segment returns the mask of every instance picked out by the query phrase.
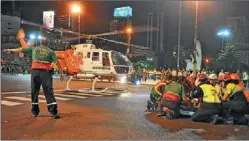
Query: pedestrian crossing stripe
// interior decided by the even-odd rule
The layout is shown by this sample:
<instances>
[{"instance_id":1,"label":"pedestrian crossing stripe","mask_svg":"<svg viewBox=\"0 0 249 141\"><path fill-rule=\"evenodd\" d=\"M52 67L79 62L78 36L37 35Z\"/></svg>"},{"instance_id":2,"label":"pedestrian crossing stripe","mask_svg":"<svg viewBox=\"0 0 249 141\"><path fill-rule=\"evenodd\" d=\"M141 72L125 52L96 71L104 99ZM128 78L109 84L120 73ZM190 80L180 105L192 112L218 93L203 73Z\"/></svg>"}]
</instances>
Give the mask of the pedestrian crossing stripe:
<instances>
[{"instance_id":1,"label":"pedestrian crossing stripe","mask_svg":"<svg viewBox=\"0 0 249 141\"><path fill-rule=\"evenodd\" d=\"M14 102L3 100L1 100L1 104L7 106L13 106L22 105L24 103Z\"/></svg>"},{"instance_id":2,"label":"pedestrian crossing stripe","mask_svg":"<svg viewBox=\"0 0 249 141\"><path fill-rule=\"evenodd\" d=\"M56 93L54 94L56 99L56 100L60 100L65 101L72 100L73 98L84 99L94 97L109 96L114 95L116 94L106 94L102 93L104 94L97 93L99 94L82 93L71 92L69 93ZM28 97L26 96L15 96L1 97L4 98L14 100L24 101L28 101L31 102L31 95L28 95ZM24 104L25 103L16 102L5 100L1 100L1 105L10 106L15 106ZM45 97L46 96L42 95L37 96L39 97L39 102L46 103ZM40 99L41 98L43 99Z\"/></svg>"},{"instance_id":3,"label":"pedestrian crossing stripe","mask_svg":"<svg viewBox=\"0 0 249 141\"><path fill-rule=\"evenodd\" d=\"M55 93L54 95L57 96L68 97L73 98L75 98L84 99L89 97L80 96L74 95L60 94Z\"/></svg>"},{"instance_id":4,"label":"pedestrian crossing stripe","mask_svg":"<svg viewBox=\"0 0 249 141\"><path fill-rule=\"evenodd\" d=\"M65 101L72 100L69 98L64 98L55 96L56 100L60 100ZM39 98L47 98L43 95L39 95ZM30 94L29 96L31 96Z\"/></svg>"},{"instance_id":5,"label":"pedestrian crossing stripe","mask_svg":"<svg viewBox=\"0 0 249 141\"><path fill-rule=\"evenodd\" d=\"M79 93L69 92L71 93L67 93L67 95L76 95L85 96L98 97L102 96L104 95L99 95L89 94Z\"/></svg>"},{"instance_id":6,"label":"pedestrian crossing stripe","mask_svg":"<svg viewBox=\"0 0 249 141\"><path fill-rule=\"evenodd\" d=\"M11 97L4 97L4 98L17 100L26 101L31 101L31 99L30 98L22 97L13 96ZM47 101L43 100L40 100L39 98L39 102L45 103Z\"/></svg>"}]
</instances>

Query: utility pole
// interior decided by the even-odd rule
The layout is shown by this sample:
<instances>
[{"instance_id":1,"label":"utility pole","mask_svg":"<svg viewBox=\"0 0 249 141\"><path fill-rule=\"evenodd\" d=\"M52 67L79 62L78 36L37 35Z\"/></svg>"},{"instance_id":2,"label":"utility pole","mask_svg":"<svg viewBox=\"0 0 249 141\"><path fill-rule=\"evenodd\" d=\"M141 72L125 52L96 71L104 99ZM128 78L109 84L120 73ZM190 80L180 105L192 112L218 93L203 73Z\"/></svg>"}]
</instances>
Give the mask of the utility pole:
<instances>
[{"instance_id":1,"label":"utility pole","mask_svg":"<svg viewBox=\"0 0 249 141\"><path fill-rule=\"evenodd\" d=\"M79 26L78 24L79 28L78 26L79 30L79 37L78 42L80 45L80 35L81 37L80 33L81 35L80 30L81 32L80 27L80 12L78 18Z\"/></svg>"},{"instance_id":2,"label":"utility pole","mask_svg":"<svg viewBox=\"0 0 249 141\"><path fill-rule=\"evenodd\" d=\"M180 47L181 33L181 23L182 9L182 1L180 1L179 10L179 18L178 33L178 46L177 51L178 49L177 53L178 51L177 56L177 68L179 71L180 67Z\"/></svg>"},{"instance_id":3,"label":"utility pole","mask_svg":"<svg viewBox=\"0 0 249 141\"><path fill-rule=\"evenodd\" d=\"M198 23L198 1L196 1L196 8L195 23L195 35L194 44L195 48L194 55L193 70L194 75L196 76L197 66L197 39L198 35L197 37Z\"/></svg>"}]
</instances>

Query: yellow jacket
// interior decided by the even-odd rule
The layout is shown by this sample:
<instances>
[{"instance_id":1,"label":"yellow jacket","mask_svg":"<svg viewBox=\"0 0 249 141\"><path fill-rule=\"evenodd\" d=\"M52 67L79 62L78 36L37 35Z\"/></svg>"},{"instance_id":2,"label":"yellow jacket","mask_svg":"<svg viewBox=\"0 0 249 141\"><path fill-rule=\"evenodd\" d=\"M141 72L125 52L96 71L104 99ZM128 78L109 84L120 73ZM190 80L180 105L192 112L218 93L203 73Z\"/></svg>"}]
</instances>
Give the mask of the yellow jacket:
<instances>
[{"instance_id":1,"label":"yellow jacket","mask_svg":"<svg viewBox=\"0 0 249 141\"><path fill-rule=\"evenodd\" d=\"M221 103L221 102L220 98L222 93L221 94L221 90L220 86L216 85L217 86L213 86L209 84L204 84L199 87L202 89L203 93L203 102L208 103Z\"/></svg>"},{"instance_id":2,"label":"yellow jacket","mask_svg":"<svg viewBox=\"0 0 249 141\"><path fill-rule=\"evenodd\" d=\"M229 99L233 94L241 90L239 87L232 83L228 83L230 84L227 84L225 93L224 94L222 97L222 100L225 101Z\"/></svg>"}]
</instances>

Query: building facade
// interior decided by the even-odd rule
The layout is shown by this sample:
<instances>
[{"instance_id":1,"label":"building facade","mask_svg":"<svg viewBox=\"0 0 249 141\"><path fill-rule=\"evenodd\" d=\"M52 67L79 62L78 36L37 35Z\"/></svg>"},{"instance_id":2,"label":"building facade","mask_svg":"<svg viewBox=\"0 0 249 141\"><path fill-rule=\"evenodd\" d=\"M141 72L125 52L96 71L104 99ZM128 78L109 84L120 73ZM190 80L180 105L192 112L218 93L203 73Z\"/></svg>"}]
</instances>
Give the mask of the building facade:
<instances>
[{"instance_id":1,"label":"building facade","mask_svg":"<svg viewBox=\"0 0 249 141\"><path fill-rule=\"evenodd\" d=\"M16 35L19 29L20 29L21 21L19 17L5 15L1 15L1 45L2 49L11 48L16 48L20 47L20 45L19 41L16 40ZM1 62L6 62L1 66L2 68L2 72L4 72L8 69L10 71L16 71L17 69L20 70L20 66L22 67L26 67L31 63L31 59L29 56L19 57L19 54L15 53L12 53L8 54L1 51Z\"/></svg>"},{"instance_id":2,"label":"building facade","mask_svg":"<svg viewBox=\"0 0 249 141\"><path fill-rule=\"evenodd\" d=\"M232 41L236 48L238 54L242 55L241 56L240 62L241 64L249 66L249 32L249 17L248 17L242 16L244 17L228 17L227 19L227 23L230 28L231 28L233 36Z\"/></svg>"}]
</instances>

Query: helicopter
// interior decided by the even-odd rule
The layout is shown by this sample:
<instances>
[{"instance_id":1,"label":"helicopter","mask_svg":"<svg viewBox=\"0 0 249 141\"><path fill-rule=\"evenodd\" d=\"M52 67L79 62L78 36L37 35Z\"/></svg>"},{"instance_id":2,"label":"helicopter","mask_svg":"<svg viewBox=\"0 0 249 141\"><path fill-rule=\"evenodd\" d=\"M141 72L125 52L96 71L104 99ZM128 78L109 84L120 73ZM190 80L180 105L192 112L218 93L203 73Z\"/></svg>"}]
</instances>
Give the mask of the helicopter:
<instances>
[{"instance_id":1,"label":"helicopter","mask_svg":"<svg viewBox=\"0 0 249 141\"><path fill-rule=\"evenodd\" d=\"M133 48L140 49L143 53L151 49L147 47L120 42L103 38L103 36L110 36L120 34L126 34L126 30L91 35L74 32L66 29L46 28L41 25L26 21L22 20L22 24L26 24L34 26L38 26L44 29L42 34L47 35L52 32L58 32L62 34L60 35L67 34L76 35L77 37L68 38L62 37L62 39L59 39L59 42L63 41L67 41L67 42L80 39L87 39L87 42L82 44L71 45L71 48L66 49L63 51L54 51L59 60L59 62L64 73L70 76L70 78L67 82L66 90L71 90L69 86L71 79L89 79L94 80L92 86L92 91L95 91L95 84L98 79L108 79L109 81L113 80L116 86L116 80L123 82L131 75L133 69L133 65L127 56L119 52L111 50L105 50L97 48L92 42L93 39L98 39L117 44L120 44L125 46L129 46ZM137 27L135 32L144 32L148 30L143 27ZM27 47L27 45L21 42L22 47ZM105 89L101 91L102 93L108 89ZM53 65L56 70L57 66ZM153 28L155 29L150 30L157 30L157 28Z\"/></svg>"}]
</instances>

